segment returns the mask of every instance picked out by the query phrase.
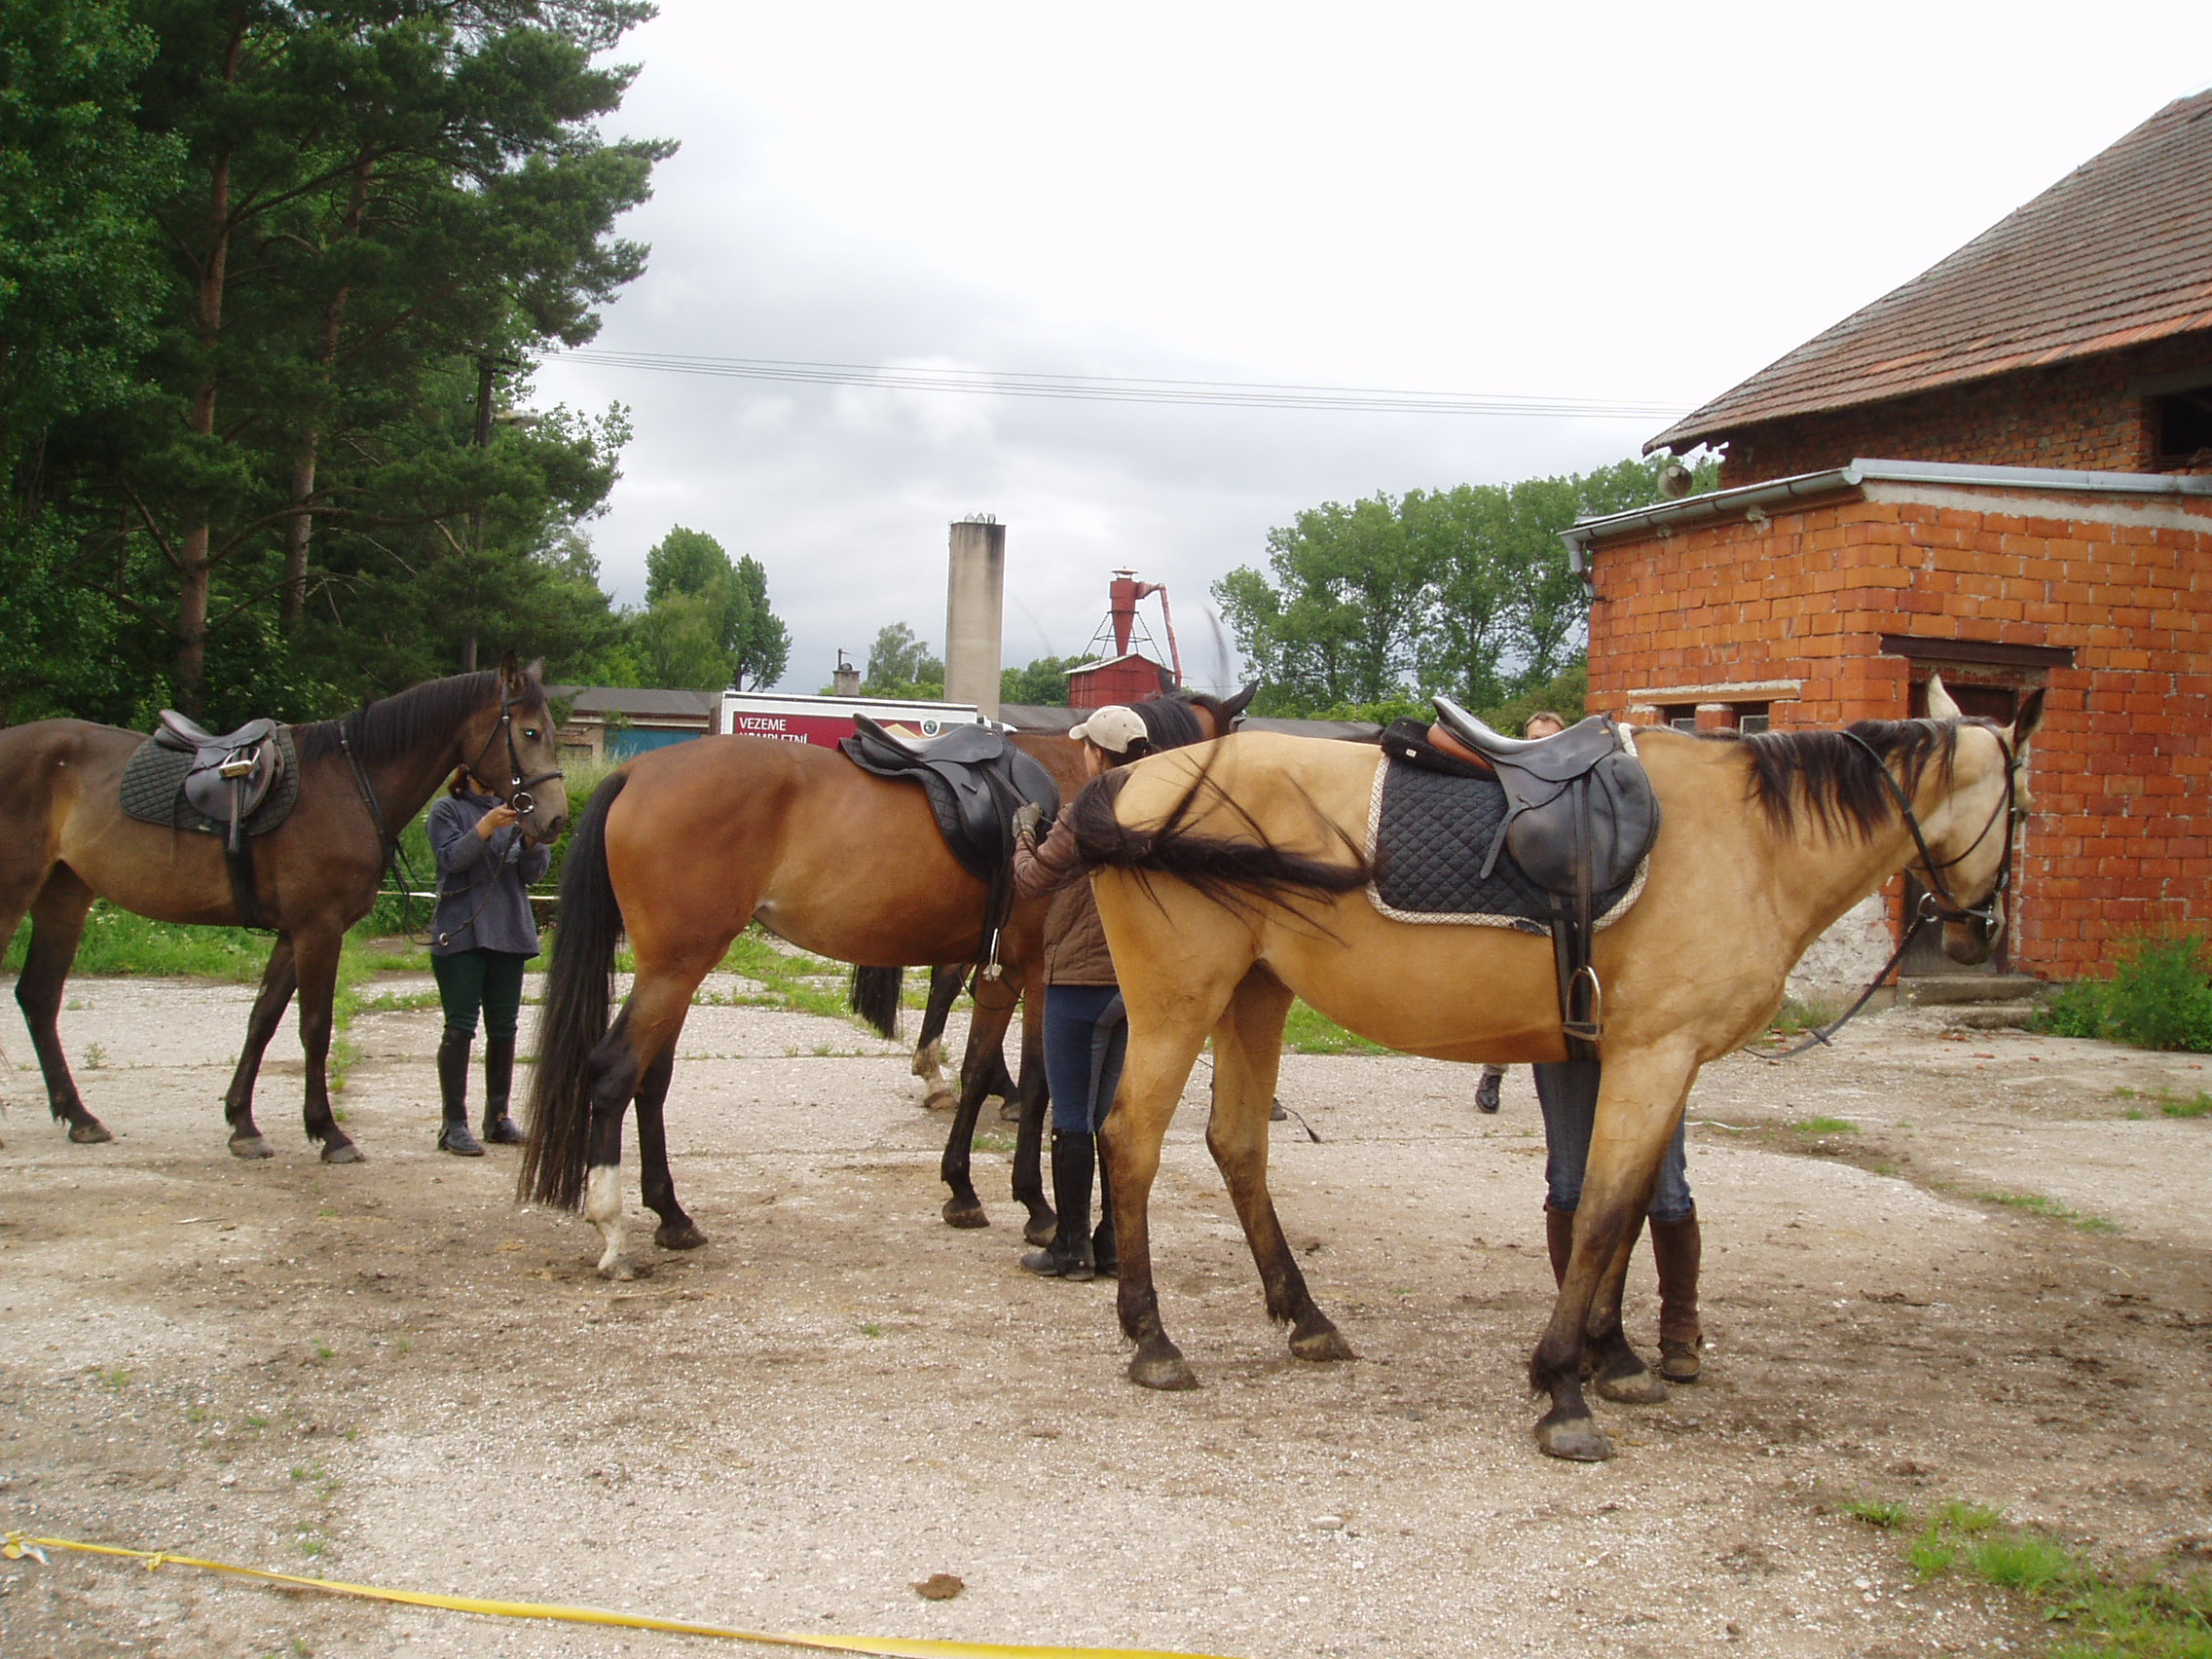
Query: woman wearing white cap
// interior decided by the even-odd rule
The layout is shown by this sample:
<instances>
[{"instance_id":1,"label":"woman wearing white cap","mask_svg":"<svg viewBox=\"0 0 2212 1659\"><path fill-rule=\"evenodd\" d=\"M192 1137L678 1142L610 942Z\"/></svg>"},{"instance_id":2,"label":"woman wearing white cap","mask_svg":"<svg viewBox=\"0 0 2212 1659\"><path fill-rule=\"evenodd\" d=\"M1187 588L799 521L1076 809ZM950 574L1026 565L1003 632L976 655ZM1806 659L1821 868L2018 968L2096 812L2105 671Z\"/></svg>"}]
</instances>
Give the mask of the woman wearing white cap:
<instances>
[{"instance_id":1,"label":"woman wearing white cap","mask_svg":"<svg viewBox=\"0 0 2212 1659\"><path fill-rule=\"evenodd\" d=\"M1037 809L1026 806L1018 816L1014 869L1016 890L1025 897L1054 896L1046 924L1045 1056L1052 1116L1051 1165L1058 1232L1048 1247L1022 1257L1019 1266L1043 1276L1084 1280L1117 1272L1117 1257L1111 1202L1107 1200L1095 1234L1090 1229L1092 1179L1098 1168L1096 1132L1113 1102L1125 1052L1126 1025L1114 966L1087 875L1064 819L1039 844L1035 840ZM1146 704L1096 709L1068 734L1085 745L1085 765L1091 776L1197 736L1187 708Z\"/></svg>"}]
</instances>

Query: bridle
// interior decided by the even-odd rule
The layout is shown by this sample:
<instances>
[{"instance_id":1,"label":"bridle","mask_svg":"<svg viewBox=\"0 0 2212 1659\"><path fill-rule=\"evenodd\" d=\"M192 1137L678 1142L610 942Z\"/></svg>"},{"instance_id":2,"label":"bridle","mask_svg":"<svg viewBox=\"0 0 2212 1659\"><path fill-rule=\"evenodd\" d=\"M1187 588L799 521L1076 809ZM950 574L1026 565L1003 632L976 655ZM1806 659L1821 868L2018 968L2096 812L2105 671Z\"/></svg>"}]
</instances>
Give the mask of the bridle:
<instances>
[{"instance_id":1,"label":"bridle","mask_svg":"<svg viewBox=\"0 0 2212 1659\"><path fill-rule=\"evenodd\" d=\"M477 756L466 767L472 776L484 777L483 763L495 741L504 736L508 767L508 795L505 802L525 818L535 810L535 802L531 791L547 782L565 778L565 771L555 769L525 776L513 733L513 709L517 701L502 678L500 689L500 710L498 722L487 737Z\"/></svg>"},{"instance_id":2,"label":"bridle","mask_svg":"<svg viewBox=\"0 0 2212 1659\"><path fill-rule=\"evenodd\" d=\"M1919 853L1920 865L1905 866L1924 875L1928 890L1924 893L1916 921L1935 920L1955 924L1976 922L1988 928L2000 924L2004 896L2009 890L2017 827L2021 816L2017 801L2017 758L2004 733L1991 729L2005 761L2005 793L1973 840L1954 858L1937 864L1910 801L1876 751L1856 733L1848 730L1841 734L1869 754L1878 774L1896 802ZM1977 905L1961 905L1942 874L1962 863L1979 847L2002 817L2005 824L2005 847L1992 889Z\"/></svg>"},{"instance_id":3,"label":"bridle","mask_svg":"<svg viewBox=\"0 0 2212 1659\"><path fill-rule=\"evenodd\" d=\"M1770 1060L1788 1058L1825 1044L1868 1004L1930 922L1977 923L1988 929L2001 925L2004 897L2009 889L2017 829L2023 815L2017 799L2017 756L2004 734L1992 728L2005 761L2005 794L1975 837L1958 856L1937 863L1909 798L1894 777L1879 752L1849 729L1841 734L1866 752L1897 805L1920 854L1920 865L1905 867L1925 874L1927 888L1895 951L1849 1009L1826 1027L1811 1031L1803 1041L1779 1053L1745 1051ZM2002 816L2006 825L2004 853L1991 890L1977 905L1961 905L1942 875L1975 852Z\"/></svg>"}]
</instances>

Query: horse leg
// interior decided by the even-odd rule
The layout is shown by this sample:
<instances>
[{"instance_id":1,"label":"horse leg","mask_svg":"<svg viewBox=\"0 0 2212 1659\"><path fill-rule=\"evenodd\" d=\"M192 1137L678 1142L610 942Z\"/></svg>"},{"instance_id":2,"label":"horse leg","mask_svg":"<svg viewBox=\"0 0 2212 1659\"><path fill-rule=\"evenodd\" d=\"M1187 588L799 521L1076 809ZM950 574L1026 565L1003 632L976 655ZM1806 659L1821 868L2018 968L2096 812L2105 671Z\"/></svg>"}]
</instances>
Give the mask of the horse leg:
<instances>
[{"instance_id":1,"label":"horse leg","mask_svg":"<svg viewBox=\"0 0 2212 1659\"><path fill-rule=\"evenodd\" d=\"M663 1074L654 1106L655 1120L673 1068L674 1047L694 989L719 952L703 967L690 974L640 960L631 997L590 1058L591 1142L584 1206L584 1216L600 1233L604 1247L597 1268L602 1276L617 1280L636 1279L639 1270L628 1260L619 1169L623 1117L631 1101L658 1070ZM660 1144L661 1178L666 1182L665 1140ZM674 1206L673 1183L665 1195Z\"/></svg>"},{"instance_id":2,"label":"horse leg","mask_svg":"<svg viewBox=\"0 0 2212 1659\"><path fill-rule=\"evenodd\" d=\"M16 995L29 1030L47 1087L53 1118L67 1124L69 1140L87 1145L114 1140L111 1131L84 1106L68 1066L56 1026L66 981L93 896L91 889L66 866L55 866L29 907L31 934Z\"/></svg>"},{"instance_id":3,"label":"horse leg","mask_svg":"<svg viewBox=\"0 0 2212 1659\"><path fill-rule=\"evenodd\" d=\"M250 1015L245 1041L225 1099L226 1118L230 1125L229 1148L234 1157L249 1160L268 1159L275 1154L259 1129L252 1115L252 1100L259 1070L268 1046L299 983L291 936L281 933L275 943Z\"/></svg>"},{"instance_id":4,"label":"horse leg","mask_svg":"<svg viewBox=\"0 0 2212 1659\"><path fill-rule=\"evenodd\" d=\"M311 1140L321 1143L321 1161L336 1164L364 1161L364 1155L337 1124L330 1102L327 1081L327 1056L333 1033L335 986L343 934L335 925L314 925L296 929L293 935L294 968L299 995L299 1026L306 1065L305 1131Z\"/></svg>"},{"instance_id":5,"label":"horse leg","mask_svg":"<svg viewBox=\"0 0 2212 1659\"><path fill-rule=\"evenodd\" d=\"M1057 1221L1052 1207L1045 1194L1042 1170L1044 1127L1050 1102L1044 1060L1044 976L1041 960L1026 977L1021 1005L1021 1081L1018 1087L1019 1117L1012 1183L1013 1198L1027 1208L1024 1240L1039 1247L1047 1246L1056 1235ZM999 1074L1004 1075L1003 1048L994 1047Z\"/></svg>"},{"instance_id":6,"label":"horse leg","mask_svg":"<svg viewBox=\"0 0 2212 1659\"><path fill-rule=\"evenodd\" d=\"M952 1191L941 1211L946 1224L958 1228L979 1228L989 1223L971 1180L972 1141L989 1077L984 1056L998 1050L1012 1015L1016 993L1004 977L977 980L974 1012L962 1067L962 1087L940 1164L940 1178Z\"/></svg>"},{"instance_id":7,"label":"horse leg","mask_svg":"<svg viewBox=\"0 0 2212 1659\"><path fill-rule=\"evenodd\" d=\"M1266 1309L1273 1321L1292 1326L1289 1347L1296 1357L1311 1361L1346 1360L1357 1357L1334 1325L1315 1305L1280 1227L1267 1183L1270 1112L1277 1080L1283 1023L1293 999L1291 991L1266 968L1255 967L1239 985L1214 1034L1215 1059L1213 1101L1205 1139L1227 1184L1264 1285Z\"/></svg>"},{"instance_id":8,"label":"horse leg","mask_svg":"<svg viewBox=\"0 0 2212 1659\"><path fill-rule=\"evenodd\" d=\"M663 1107L672 1080L675 1051L673 1043L642 1077L636 1097L642 1191L646 1205L658 1214L661 1222L655 1233L655 1242L662 1248L674 1250L696 1249L709 1241L677 1200L667 1155Z\"/></svg>"},{"instance_id":9,"label":"horse leg","mask_svg":"<svg viewBox=\"0 0 2212 1659\"><path fill-rule=\"evenodd\" d=\"M1138 1385L1160 1389L1196 1388L1198 1380L1163 1327L1150 1260L1148 1220L1150 1192L1159 1170L1163 1137L1219 1004L1192 1018L1190 1008L1172 1022L1144 1020L1141 1010L1132 1005L1128 1053L1116 1102L1099 1133L1111 1173L1109 1196L1114 1206L1119 1263L1117 1312L1124 1334L1137 1346L1126 1374Z\"/></svg>"},{"instance_id":10,"label":"horse leg","mask_svg":"<svg viewBox=\"0 0 2212 1659\"><path fill-rule=\"evenodd\" d=\"M1630 1249L1656 1186L1659 1166L1696 1069L1694 1058L1684 1051L1646 1050L1606 1056L1588 1164L1575 1219L1570 1258L1549 1324L1530 1360L1530 1387L1549 1394L1552 1406L1535 1427L1539 1447L1549 1455L1572 1460L1599 1461L1611 1456L1610 1442L1596 1423L1581 1391L1581 1363L1586 1347L1599 1365L1599 1378L1632 1400L1651 1397L1640 1387L1637 1373L1649 1374L1621 1336L1619 1303Z\"/></svg>"},{"instance_id":11,"label":"horse leg","mask_svg":"<svg viewBox=\"0 0 2212 1659\"><path fill-rule=\"evenodd\" d=\"M946 1110L956 1104L956 1097L942 1076L942 1036L951 1009L965 981L967 967L960 965L940 965L932 971L931 988L910 1072L925 1082L925 1110Z\"/></svg>"}]
</instances>

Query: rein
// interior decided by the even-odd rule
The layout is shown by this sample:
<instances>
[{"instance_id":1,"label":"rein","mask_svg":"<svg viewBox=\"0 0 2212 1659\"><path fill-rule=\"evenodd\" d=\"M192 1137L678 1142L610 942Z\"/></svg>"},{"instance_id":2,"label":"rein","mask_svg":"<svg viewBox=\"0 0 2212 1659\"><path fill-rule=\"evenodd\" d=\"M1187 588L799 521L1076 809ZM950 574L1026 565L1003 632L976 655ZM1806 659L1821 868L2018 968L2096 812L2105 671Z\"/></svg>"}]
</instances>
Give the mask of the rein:
<instances>
[{"instance_id":1,"label":"rein","mask_svg":"<svg viewBox=\"0 0 2212 1659\"><path fill-rule=\"evenodd\" d=\"M2009 888L2018 815L2015 759L2011 747L2003 736L1994 732L2005 759L2006 794L1972 842L1955 858L1937 864L1909 799L1876 751L1853 731L1841 733L1867 753L1899 808L1921 857L1918 868L1926 873L1929 887L1896 950L1849 1009L1825 1028L1812 1031L1803 1041L1776 1054L1747 1048L1742 1051L1771 1060L1786 1059L1828 1044L1828 1039L1861 1012L1901 961L1923 929L1932 921L1998 925L2004 895ZM1994 884L1979 905L1960 905L1941 873L1958 866L1979 846L2002 815L2006 823L2006 846Z\"/></svg>"},{"instance_id":2,"label":"rein","mask_svg":"<svg viewBox=\"0 0 2212 1659\"><path fill-rule=\"evenodd\" d=\"M412 939L416 931L413 918L413 890L418 880L405 856L399 836L388 830L372 782L350 740L350 724L363 716L358 708L338 719L338 737L378 840L381 854L379 879L391 875L400 890L402 935Z\"/></svg>"},{"instance_id":3,"label":"rein","mask_svg":"<svg viewBox=\"0 0 2212 1659\"><path fill-rule=\"evenodd\" d=\"M535 810L535 802L531 791L546 782L564 778L565 771L555 769L528 776L524 774L512 729L512 710L516 699L502 678L500 688L500 711L498 724L491 731L468 769L479 777L484 776L483 762L495 740L503 736L507 755L509 795L505 801L521 816L527 816Z\"/></svg>"}]
</instances>

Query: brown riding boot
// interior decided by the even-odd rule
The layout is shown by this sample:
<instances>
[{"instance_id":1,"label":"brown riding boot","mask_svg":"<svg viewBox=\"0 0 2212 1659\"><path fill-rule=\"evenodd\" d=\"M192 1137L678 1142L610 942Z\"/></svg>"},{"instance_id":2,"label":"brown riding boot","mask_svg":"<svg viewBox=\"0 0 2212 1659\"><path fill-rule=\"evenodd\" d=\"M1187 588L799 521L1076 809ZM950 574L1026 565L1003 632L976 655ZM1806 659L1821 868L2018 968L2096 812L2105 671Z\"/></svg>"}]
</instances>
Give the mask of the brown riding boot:
<instances>
[{"instance_id":1,"label":"brown riding boot","mask_svg":"<svg viewBox=\"0 0 2212 1659\"><path fill-rule=\"evenodd\" d=\"M1664 1223L1654 1220L1649 1225L1660 1295L1661 1376L1670 1382L1695 1382L1700 1375L1702 1335L1698 1309L1698 1290L1702 1250L1698 1218L1694 1212L1681 1220Z\"/></svg>"},{"instance_id":2,"label":"brown riding boot","mask_svg":"<svg viewBox=\"0 0 2212 1659\"><path fill-rule=\"evenodd\" d=\"M1556 1285L1562 1285L1570 1260L1575 1211L1558 1209L1547 1204L1544 1209L1547 1248Z\"/></svg>"}]
</instances>

